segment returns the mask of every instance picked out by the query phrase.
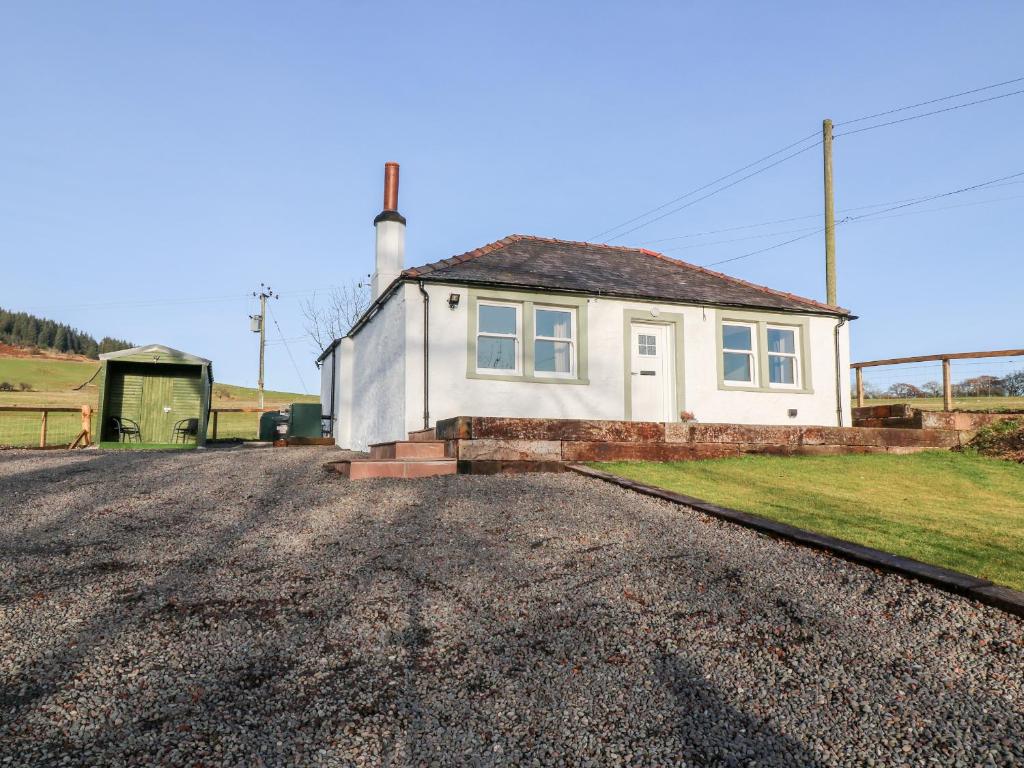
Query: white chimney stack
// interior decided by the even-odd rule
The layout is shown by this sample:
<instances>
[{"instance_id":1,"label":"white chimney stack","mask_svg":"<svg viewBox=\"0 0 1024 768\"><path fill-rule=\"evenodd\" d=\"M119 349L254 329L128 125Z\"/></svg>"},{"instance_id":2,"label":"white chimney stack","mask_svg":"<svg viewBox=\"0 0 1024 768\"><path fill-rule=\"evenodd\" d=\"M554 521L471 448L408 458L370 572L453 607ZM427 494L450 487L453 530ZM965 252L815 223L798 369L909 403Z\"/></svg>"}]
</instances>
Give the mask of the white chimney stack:
<instances>
[{"instance_id":1,"label":"white chimney stack","mask_svg":"<svg viewBox=\"0 0 1024 768\"><path fill-rule=\"evenodd\" d=\"M399 164L395 162L386 162L385 168L384 203L383 210L374 220L376 234L375 271L372 278L372 297L375 301L400 274L404 268L404 259L406 219L397 211L399 179Z\"/></svg>"}]
</instances>

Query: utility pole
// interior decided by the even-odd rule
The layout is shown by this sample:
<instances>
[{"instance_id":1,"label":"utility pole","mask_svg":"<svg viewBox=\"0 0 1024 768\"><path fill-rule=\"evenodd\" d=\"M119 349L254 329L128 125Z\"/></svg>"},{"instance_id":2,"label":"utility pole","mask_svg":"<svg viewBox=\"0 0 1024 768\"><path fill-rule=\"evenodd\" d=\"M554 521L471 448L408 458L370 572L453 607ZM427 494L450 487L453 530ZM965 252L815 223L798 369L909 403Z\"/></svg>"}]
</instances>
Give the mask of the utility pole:
<instances>
[{"instance_id":1,"label":"utility pole","mask_svg":"<svg viewBox=\"0 0 1024 768\"><path fill-rule=\"evenodd\" d=\"M836 288L835 232L832 155L833 127L831 119L824 119L823 124L823 134L822 139L824 167L824 199L826 275L826 302L831 305L837 305Z\"/></svg>"},{"instance_id":2,"label":"utility pole","mask_svg":"<svg viewBox=\"0 0 1024 768\"><path fill-rule=\"evenodd\" d=\"M261 284L259 293L253 291L253 296L259 298L260 304L260 315L250 315L251 325L251 331L259 333L259 362L258 395L259 408L264 409L264 377L265 341L266 300L270 298L280 298L274 293L269 285Z\"/></svg>"}]
</instances>

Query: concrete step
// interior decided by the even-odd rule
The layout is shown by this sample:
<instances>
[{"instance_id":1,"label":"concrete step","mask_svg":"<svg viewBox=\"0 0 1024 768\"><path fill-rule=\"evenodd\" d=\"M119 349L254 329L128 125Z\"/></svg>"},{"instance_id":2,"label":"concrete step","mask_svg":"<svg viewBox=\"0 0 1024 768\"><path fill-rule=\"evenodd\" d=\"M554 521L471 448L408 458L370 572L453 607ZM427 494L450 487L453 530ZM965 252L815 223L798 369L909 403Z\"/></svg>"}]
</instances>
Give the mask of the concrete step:
<instances>
[{"instance_id":1,"label":"concrete step","mask_svg":"<svg viewBox=\"0 0 1024 768\"><path fill-rule=\"evenodd\" d=\"M427 441L393 441L385 443L374 444L370 446L370 458L383 460L392 459L445 459L445 441Z\"/></svg>"},{"instance_id":2,"label":"concrete step","mask_svg":"<svg viewBox=\"0 0 1024 768\"><path fill-rule=\"evenodd\" d=\"M376 478L395 478L408 479L457 474L457 461L453 459L412 460L392 459L381 459L358 459L335 462L328 465L332 470L352 480Z\"/></svg>"},{"instance_id":3,"label":"concrete step","mask_svg":"<svg viewBox=\"0 0 1024 768\"><path fill-rule=\"evenodd\" d=\"M408 434L408 440L412 442L421 442L425 441L429 442L437 440L437 438L434 427L426 429L410 432Z\"/></svg>"}]
</instances>

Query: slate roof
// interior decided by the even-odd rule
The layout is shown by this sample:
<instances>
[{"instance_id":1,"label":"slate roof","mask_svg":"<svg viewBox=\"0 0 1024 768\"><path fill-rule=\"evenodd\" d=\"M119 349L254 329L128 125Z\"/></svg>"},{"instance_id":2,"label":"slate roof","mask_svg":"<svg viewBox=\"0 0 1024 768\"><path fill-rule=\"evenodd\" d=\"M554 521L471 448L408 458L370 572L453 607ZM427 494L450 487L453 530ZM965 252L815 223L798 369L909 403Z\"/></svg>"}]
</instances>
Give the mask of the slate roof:
<instances>
[{"instance_id":1,"label":"slate roof","mask_svg":"<svg viewBox=\"0 0 1024 768\"><path fill-rule=\"evenodd\" d=\"M667 302L734 306L777 310L849 315L846 309L751 283L678 260L650 250L520 235L510 236L458 256L403 271L402 278L428 281L462 283L522 288L550 289L629 298L652 299Z\"/></svg>"}]
</instances>

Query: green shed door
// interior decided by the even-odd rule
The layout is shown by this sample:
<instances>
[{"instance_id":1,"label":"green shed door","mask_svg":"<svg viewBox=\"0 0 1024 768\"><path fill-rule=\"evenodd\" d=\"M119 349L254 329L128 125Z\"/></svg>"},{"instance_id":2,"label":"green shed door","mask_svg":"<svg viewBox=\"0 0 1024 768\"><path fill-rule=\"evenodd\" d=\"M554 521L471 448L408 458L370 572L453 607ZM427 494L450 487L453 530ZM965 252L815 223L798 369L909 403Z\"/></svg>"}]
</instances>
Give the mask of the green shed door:
<instances>
[{"instance_id":1,"label":"green shed door","mask_svg":"<svg viewBox=\"0 0 1024 768\"><path fill-rule=\"evenodd\" d=\"M143 442L152 443L171 443L172 426L175 420L173 412L173 377L165 375L145 375L143 383L141 419L139 423Z\"/></svg>"}]
</instances>

